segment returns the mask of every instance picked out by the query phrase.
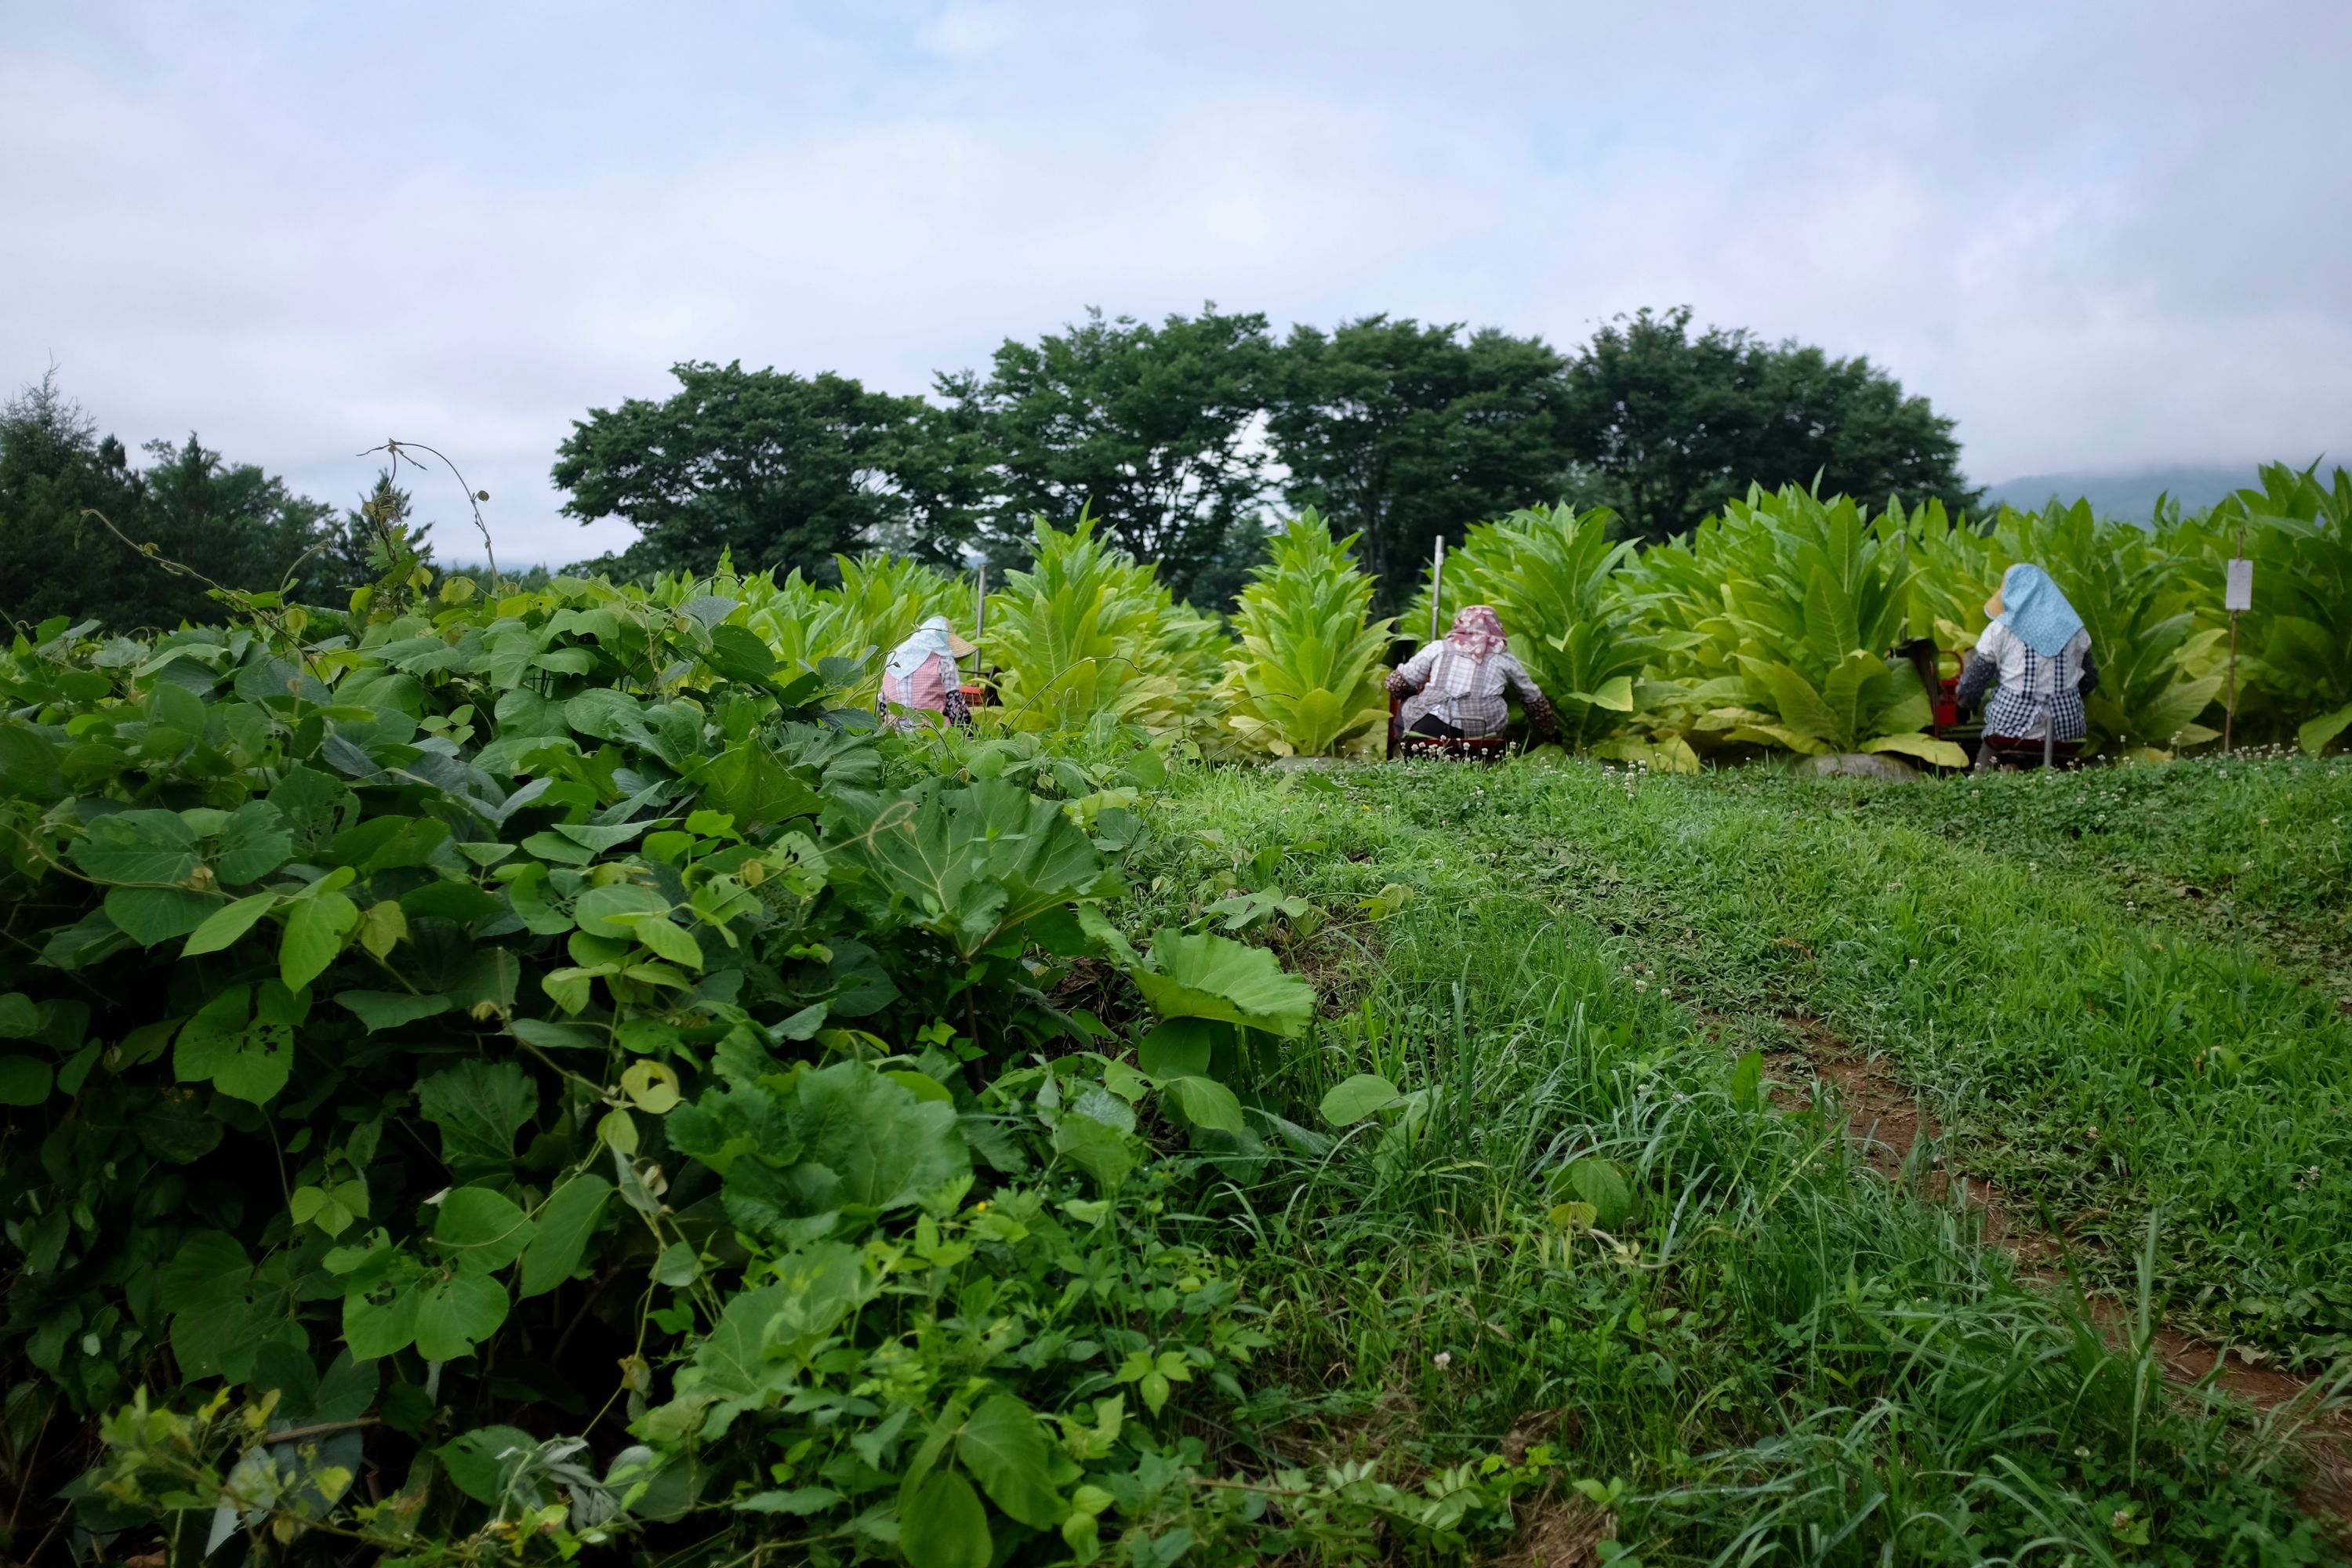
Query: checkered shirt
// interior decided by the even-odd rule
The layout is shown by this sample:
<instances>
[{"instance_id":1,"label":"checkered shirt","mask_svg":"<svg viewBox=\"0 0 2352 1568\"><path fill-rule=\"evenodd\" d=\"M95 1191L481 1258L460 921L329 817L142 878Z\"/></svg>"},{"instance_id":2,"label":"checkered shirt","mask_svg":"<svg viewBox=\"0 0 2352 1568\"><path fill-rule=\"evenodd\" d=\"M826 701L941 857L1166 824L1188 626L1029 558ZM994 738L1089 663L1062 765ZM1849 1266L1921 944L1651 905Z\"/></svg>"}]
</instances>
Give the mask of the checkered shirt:
<instances>
[{"instance_id":1,"label":"checkered shirt","mask_svg":"<svg viewBox=\"0 0 2352 1568\"><path fill-rule=\"evenodd\" d=\"M1503 648L1477 660L1447 640L1426 645L1388 679L1389 689L1397 694L1412 693L1401 708L1400 721L1405 729L1430 714L1471 738L1499 733L1507 722L1507 686L1517 691L1531 715L1549 712L1543 694L1514 655Z\"/></svg>"},{"instance_id":2,"label":"checkered shirt","mask_svg":"<svg viewBox=\"0 0 2352 1568\"><path fill-rule=\"evenodd\" d=\"M1999 687L1986 705L1983 722L1984 733L2006 738L2042 740L2046 721L2053 731L2051 738L2063 743L2082 741L2087 729L2080 687L2091 642L2086 632L2078 632L2056 656L2042 656L2003 626L1990 626L1978 646L1977 656L1998 663Z\"/></svg>"}]
</instances>

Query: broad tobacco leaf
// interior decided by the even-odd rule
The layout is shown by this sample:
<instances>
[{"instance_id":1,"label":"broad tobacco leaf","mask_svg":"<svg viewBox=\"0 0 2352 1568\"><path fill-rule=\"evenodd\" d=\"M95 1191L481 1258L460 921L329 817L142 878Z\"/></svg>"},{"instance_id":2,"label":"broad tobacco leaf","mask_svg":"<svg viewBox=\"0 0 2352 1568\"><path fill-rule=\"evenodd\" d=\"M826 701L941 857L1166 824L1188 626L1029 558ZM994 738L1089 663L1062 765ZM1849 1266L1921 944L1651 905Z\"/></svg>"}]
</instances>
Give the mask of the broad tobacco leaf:
<instances>
[{"instance_id":1,"label":"broad tobacco leaf","mask_svg":"<svg viewBox=\"0 0 2352 1568\"><path fill-rule=\"evenodd\" d=\"M1289 1038L1302 1033L1312 1016L1316 994L1307 981L1283 972L1273 952L1213 933L1182 934L1167 928L1156 934L1148 968L1135 972L1135 981L1161 1018L1193 1017L1225 1021Z\"/></svg>"},{"instance_id":2,"label":"broad tobacco leaf","mask_svg":"<svg viewBox=\"0 0 2352 1568\"><path fill-rule=\"evenodd\" d=\"M1086 833L1054 802L1038 799L1003 779L987 779L959 789L932 779L882 803L870 817L831 821L827 847L838 867L856 873L843 890L881 919L896 914L949 941L967 959L1044 911L1104 894L1112 873Z\"/></svg>"}]
</instances>

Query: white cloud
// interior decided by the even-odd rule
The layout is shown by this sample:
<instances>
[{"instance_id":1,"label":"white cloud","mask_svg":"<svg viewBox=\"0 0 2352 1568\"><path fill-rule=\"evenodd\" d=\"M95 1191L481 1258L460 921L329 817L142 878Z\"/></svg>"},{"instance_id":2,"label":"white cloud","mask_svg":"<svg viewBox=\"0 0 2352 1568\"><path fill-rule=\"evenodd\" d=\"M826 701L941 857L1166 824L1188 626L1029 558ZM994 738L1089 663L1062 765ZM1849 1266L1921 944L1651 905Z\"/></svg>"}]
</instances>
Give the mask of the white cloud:
<instances>
[{"instance_id":1,"label":"white cloud","mask_svg":"<svg viewBox=\"0 0 2352 1568\"><path fill-rule=\"evenodd\" d=\"M0 266L0 380L29 380L56 354L67 386L126 438L185 431L346 500L374 471L353 454L391 434L443 447L484 487L507 554L564 560L624 541L625 529L562 521L545 475L556 444L587 407L666 391L667 363L688 356L845 372L902 392L1097 305L1146 316L1219 303L1318 323L1376 310L1578 338L1614 311L1689 301L1704 319L1871 355L1956 416L1977 477L2173 459L2307 457L2352 438L2352 175L2326 85L2352 44L2352 12L2326 5L1828 10L1800 28L1746 8L1457 5L1433 28L1421 8L1237 5L1191 10L959 5L793 13L610 10L229 10L198 26L171 8L91 5L47 16L0 63L0 134L15 148Z\"/></svg>"}]
</instances>

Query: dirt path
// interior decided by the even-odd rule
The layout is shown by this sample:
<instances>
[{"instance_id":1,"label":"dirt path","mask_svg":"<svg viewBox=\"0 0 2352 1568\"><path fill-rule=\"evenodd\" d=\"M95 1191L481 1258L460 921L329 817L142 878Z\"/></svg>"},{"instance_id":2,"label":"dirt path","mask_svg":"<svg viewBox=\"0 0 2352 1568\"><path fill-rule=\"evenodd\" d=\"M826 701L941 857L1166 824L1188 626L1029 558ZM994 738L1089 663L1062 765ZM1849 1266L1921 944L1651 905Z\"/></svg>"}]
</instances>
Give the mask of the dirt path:
<instances>
[{"instance_id":1,"label":"dirt path","mask_svg":"<svg viewBox=\"0 0 2352 1568\"><path fill-rule=\"evenodd\" d=\"M2025 1279L2053 1287L2063 1286L2064 1241L2038 1226L1999 1186L1951 1171L1940 1154L1941 1128L1926 1107L1902 1087L1882 1063L1863 1054L1809 1015L1791 1014L1779 1020L1801 1043L1800 1050L1765 1053L1767 1077L1777 1081L1775 1101L1794 1110L1811 1105L1795 1085L1828 1083L1847 1114L1848 1135L1869 1163L1897 1184L1908 1170L1923 1196L1943 1200L1958 1183L1967 1204L1985 1215L1984 1239L2016 1256ZM2328 1524L2343 1543L2352 1546L2352 1406L2340 1398L2326 1403L2312 1380L2246 1361L2241 1352L2158 1326L2153 1350L2174 1383L2186 1388L2208 1383L2247 1405L2297 1424L2294 1434L2313 1466L2313 1475L2295 1500L2309 1515ZM2112 1345L2128 1351L2133 1330L2131 1310L2109 1298L2094 1297L2086 1303ZM1920 1172L1914 1163L1925 1139L1933 1167Z\"/></svg>"}]
</instances>

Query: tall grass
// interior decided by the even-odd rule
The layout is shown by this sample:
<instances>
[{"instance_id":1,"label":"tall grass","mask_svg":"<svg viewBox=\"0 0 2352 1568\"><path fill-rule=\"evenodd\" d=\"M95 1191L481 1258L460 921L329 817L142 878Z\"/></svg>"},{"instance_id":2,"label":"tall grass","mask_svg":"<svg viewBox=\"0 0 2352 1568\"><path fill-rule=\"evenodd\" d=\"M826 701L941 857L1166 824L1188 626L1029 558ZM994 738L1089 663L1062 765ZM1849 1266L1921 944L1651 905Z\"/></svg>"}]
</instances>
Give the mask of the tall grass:
<instances>
[{"instance_id":1,"label":"tall grass","mask_svg":"<svg viewBox=\"0 0 2352 1568\"><path fill-rule=\"evenodd\" d=\"M2115 1239L2091 1270L2146 1302L2137 1331L2112 1344L2067 1295L2025 1281L1930 1179L1939 1154L1979 1158L2053 1096L2048 1078L1967 1073L2020 1019L2048 1018L2052 1034L2027 1034L2055 1067L2068 995L2025 999L1962 978L1984 971L2020 900L2105 940L2081 880L2022 888L1994 850L1958 855L1965 875L1911 918L1891 880L1934 879L1918 834L1790 822L1822 797L1792 781L1684 781L1517 764L1486 772L1428 764L1271 786L1230 773L1188 776L1160 849L1160 918L1180 918L1234 875L1302 892L1335 915L1314 937L1279 939L1325 985L1325 1018L1263 1099L1264 1154L1236 1171L1230 1218L1252 1237L1291 1385L1244 1439L1281 1451L1356 1455L1402 1447L1433 1464L1506 1438L1559 1444L1620 1515L1619 1534L1646 1561L1685 1563L2305 1562L2322 1550L2287 1502L2292 1467L2217 1408L2166 1392L2146 1324L2216 1273L2201 1250L2226 1205L2184 1180L2157 1206L2121 1173L2091 1188L2046 1184L2053 1212ZM1776 1104L1736 1063L1745 1047L1781 1040L1774 1013L1806 1007L1829 1016L1862 1048L1884 1046L1958 1119L1950 1145L1924 1144L1891 1185L1856 1155L1835 1108L1805 1110L1805 1073ZM2158 1009L2210 1009L2243 992L2270 1007L2294 990L2254 962L2221 967L2196 942ZM2168 1148L2185 1169L2242 1100L2230 1085L2203 1085L2132 1152ZM1324 1091L1353 1072L1380 1072L1426 1106L1333 1129L1313 1113ZM1562 1210L1564 1169L1605 1160L1624 1175L1635 1205L1612 1229ZM2084 954L2037 928L1998 962L2054 989ZM2077 1075L2122 1097L2127 1051L2095 1038ZM2333 1027L2309 1007L2295 1015L2316 1061L2344 1059ZM1412 889L1400 912L1376 921L1353 912L1389 882ZM1958 928L1928 990L1908 963ZM2282 1255L2319 1238L2265 1220ZM1896 1015L1914 986L1936 1006Z\"/></svg>"}]
</instances>

